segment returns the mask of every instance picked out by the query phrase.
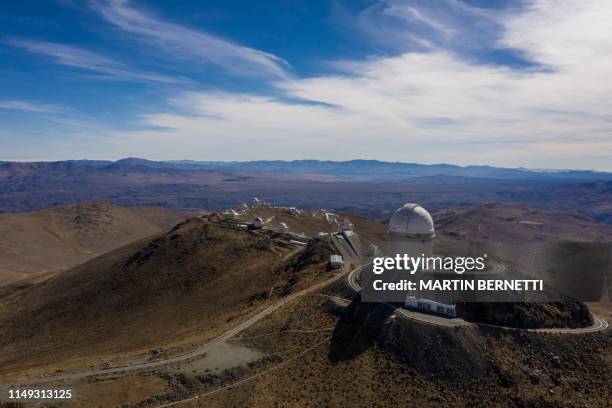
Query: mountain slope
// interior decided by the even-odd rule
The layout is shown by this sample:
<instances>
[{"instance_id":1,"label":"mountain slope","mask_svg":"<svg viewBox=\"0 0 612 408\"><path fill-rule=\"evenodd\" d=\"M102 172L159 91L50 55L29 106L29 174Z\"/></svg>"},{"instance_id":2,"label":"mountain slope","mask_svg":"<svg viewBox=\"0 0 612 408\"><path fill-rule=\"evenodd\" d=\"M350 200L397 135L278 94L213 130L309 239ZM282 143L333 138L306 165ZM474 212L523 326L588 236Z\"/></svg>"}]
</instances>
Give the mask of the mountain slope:
<instances>
[{"instance_id":1,"label":"mountain slope","mask_svg":"<svg viewBox=\"0 0 612 408\"><path fill-rule=\"evenodd\" d=\"M553 404L601 406L610 399L604 390L610 379L611 331L575 336L507 332L484 327L440 327L401 318L385 305L362 304L341 280L279 308L223 344L196 359L125 376L113 376L62 384L76 389L81 405L103 406L152 406L200 395L194 406L357 405L398 406L409 400L417 405L473 406L482 403L490 405L544 406L545 398L552 398ZM325 265L333 250L325 240L312 239L302 251L284 243L273 230L248 231L220 221L216 213L203 218L189 219L163 234L118 249L40 283L0 290L0 332L10 336L0 336L0 381L50 374L59 369L69 372L146 361L181 354L235 327L282 297L330 277ZM293 217L278 209L257 209L242 218L266 215L272 225L280 220L291 222L292 231L321 230L309 212ZM499 222L508 216L510 208L475 208L473 215L457 216L456 223ZM373 238L385 235L383 225L353 217L356 231ZM137 388L146 381L152 388L126 405L125 390ZM516 226L507 220L502 224L512 230ZM231 356L248 351L250 357ZM114 403L101 403L108 396Z\"/></svg>"},{"instance_id":2,"label":"mountain slope","mask_svg":"<svg viewBox=\"0 0 612 408\"><path fill-rule=\"evenodd\" d=\"M85 368L92 364L99 366L105 361L120 362L149 358L149 350L156 349L169 353L191 349L222 333L258 308L286 294L310 284L323 273L331 251L322 241L316 241L299 255L294 248L275 243L270 236L272 232L254 232L229 228L195 217L178 225L170 231L155 238L128 245L40 283L0 291L0 332L12 334L0 338L0 376L17 373L32 367L39 369L58 368L57 362L61 361L61 369Z\"/></svg>"},{"instance_id":3,"label":"mountain slope","mask_svg":"<svg viewBox=\"0 0 612 408\"><path fill-rule=\"evenodd\" d=\"M488 204L468 208L437 211L434 215L437 232L448 238L455 239L490 240L499 242L510 241L528 241L532 242L553 241L594 242L612 242L612 226L595 222L560 211L535 209L505 204Z\"/></svg>"},{"instance_id":4,"label":"mountain slope","mask_svg":"<svg viewBox=\"0 0 612 408\"><path fill-rule=\"evenodd\" d=\"M33 276L67 269L103 253L135 241L168 229L188 216L185 212L174 210L150 207L125 208L105 203L89 203L91 204L63 205L29 213L17 214L5 213L0 215L0 234L3 238L0 242L0 284L28 276Z\"/></svg>"}]
</instances>

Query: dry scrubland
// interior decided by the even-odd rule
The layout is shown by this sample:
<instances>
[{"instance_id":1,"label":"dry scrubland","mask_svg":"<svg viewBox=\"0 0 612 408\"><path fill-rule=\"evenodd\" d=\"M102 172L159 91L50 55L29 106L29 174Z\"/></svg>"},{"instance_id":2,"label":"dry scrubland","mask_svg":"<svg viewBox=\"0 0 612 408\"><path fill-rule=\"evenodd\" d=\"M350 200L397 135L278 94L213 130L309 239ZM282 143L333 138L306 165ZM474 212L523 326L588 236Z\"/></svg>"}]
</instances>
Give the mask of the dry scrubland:
<instances>
[{"instance_id":1,"label":"dry scrubland","mask_svg":"<svg viewBox=\"0 0 612 408\"><path fill-rule=\"evenodd\" d=\"M605 406L610 400L611 374L609 368L611 353L611 336L605 333L587 336L544 336L484 330L475 327L452 329L429 326L397 318L383 319L389 312L372 306L352 304L343 308L325 297L312 296L305 302L283 310L269 320L246 333L242 337L273 333L267 336L245 339L240 342L281 358L285 363L277 369L234 388L207 396L200 406L272 406L276 404L299 406L403 406L408 403L423 406L441 404L446 405ZM325 329L311 334L275 333L288 328L295 329ZM221 383L205 389L216 390ZM245 378L258 372L245 373Z\"/></svg>"},{"instance_id":2,"label":"dry scrubland","mask_svg":"<svg viewBox=\"0 0 612 408\"><path fill-rule=\"evenodd\" d=\"M555 241L588 242L612 242L612 226L562 212L547 210L526 208L514 205L490 204L473 207L437 211L434 215L436 226L447 238L454 239L490 240L499 242L510 241L532 242Z\"/></svg>"},{"instance_id":3,"label":"dry scrubland","mask_svg":"<svg viewBox=\"0 0 612 408\"><path fill-rule=\"evenodd\" d=\"M0 285L23 278L44 275L68 269L104 253L166 230L189 216L188 212L153 207L125 208L105 203L99 202L85 204L63 205L32 212L19 214L5 213L0 215Z\"/></svg>"},{"instance_id":4,"label":"dry scrubland","mask_svg":"<svg viewBox=\"0 0 612 408\"><path fill-rule=\"evenodd\" d=\"M22 378L60 368L67 371L99 366L104 362L117 364L150 358L152 349L160 349L160 355L173 354L199 345L222 333L266 305L325 276L330 247L322 242L309 247L302 253L291 255L295 248L283 246L270 239L272 233L233 230L196 218L180 223L170 231L155 238L121 248L43 282L6 288L0 293L0 332L11 334L0 338L0 378Z\"/></svg>"},{"instance_id":5,"label":"dry scrubland","mask_svg":"<svg viewBox=\"0 0 612 408\"><path fill-rule=\"evenodd\" d=\"M62 384L76 389L81 406L153 406L198 395L199 399L183 406L407 406L565 406L605 407L611 399L612 331L582 335L549 335L508 332L476 326L453 328L436 327L395 317L388 307L359 304L342 281L281 308L200 359L139 374ZM57 370L76 371L101 366L105 361L117 365L174 355L201 345L289 294L332 276L326 265L333 248L318 239L300 252L280 242L275 232L235 230L217 224L219 218L213 214L207 219L196 218L187 220L166 233L120 248L44 281L0 290L0 332L11 334L0 338L0 379L5 380L52 373ZM610 227L579 229L584 220L568 218L562 230L554 229L558 213L531 212L506 206L485 206L465 216L462 209L439 218L441 240L455 240L473 232L468 225L475 222L496 227L485 229L490 238L503 240L512 234L526 240L556 239L577 230L584 239L609 233ZM282 210L257 210L274 225L283 220L296 232L314 233L332 227L306 213L297 217ZM373 241L384 237L385 226L353 215L354 228L363 236ZM610 311L600 304L594 307L610 319Z\"/></svg>"},{"instance_id":6,"label":"dry scrubland","mask_svg":"<svg viewBox=\"0 0 612 408\"><path fill-rule=\"evenodd\" d=\"M106 401L127 406L156 406L172 400L190 398L197 393L200 397L181 406L223 407L330 406L384 407L391 406L462 406L605 407L610 400L612 337L608 332L581 336L544 335L486 330L474 327L452 329L432 326L393 317L385 308L342 301L336 298L337 292L333 288L310 296L277 311L270 317L242 333L229 343L261 352L264 356L245 364L220 370L192 370L178 375L171 367L155 374L143 374L129 377L134 384L151 384L162 378L166 386L138 400L143 394L126 396L125 378L99 380L75 387L94 402L95 392L104 393Z\"/></svg>"}]
</instances>

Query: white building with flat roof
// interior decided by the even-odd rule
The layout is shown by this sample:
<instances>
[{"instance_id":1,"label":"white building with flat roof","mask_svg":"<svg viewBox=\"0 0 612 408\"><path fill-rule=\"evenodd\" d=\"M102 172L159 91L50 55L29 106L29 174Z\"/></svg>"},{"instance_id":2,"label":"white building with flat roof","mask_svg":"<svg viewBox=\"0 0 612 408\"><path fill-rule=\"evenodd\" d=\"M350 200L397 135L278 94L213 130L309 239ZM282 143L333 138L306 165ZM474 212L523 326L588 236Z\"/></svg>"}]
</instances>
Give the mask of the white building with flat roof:
<instances>
[{"instance_id":1,"label":"white building with flat roof","mask_svg":"<svg viewBox=\"0 0 612 408\"><path fill-rule=\"evenodd\" d=\"M342 266L343 264L343 260L341 256L339 255L331 255L330 258L330 263L331 267L336 268L338 268Z\"/></svg>"},{"instance_id":2,"label":"white building with flat roof","mask_svg":"<svg viewBox=\"0 0 612 408\"><path fill-rule=\"evenodd\" d=\"M439 302L427 299L411 297L407 297L405 303L405 307L417 309L421 310L426 312L439 314L451 317L456 317L456 307L454 304L450 303Z\"/></svg>"}]
</instances>

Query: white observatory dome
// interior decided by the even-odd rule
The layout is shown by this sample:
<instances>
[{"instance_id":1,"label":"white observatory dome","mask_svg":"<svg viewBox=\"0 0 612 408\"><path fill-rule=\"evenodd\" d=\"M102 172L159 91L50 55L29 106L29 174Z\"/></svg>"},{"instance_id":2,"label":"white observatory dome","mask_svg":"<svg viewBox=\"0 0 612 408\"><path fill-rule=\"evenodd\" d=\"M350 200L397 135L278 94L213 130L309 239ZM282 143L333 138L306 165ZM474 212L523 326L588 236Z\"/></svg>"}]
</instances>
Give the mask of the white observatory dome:
<instances>
[{"instance_id":1,"label":"white observatory dome","mask_svg":"<svg viewBox=\"0 0 612 408\"><path fill-rule=\"evenodd\" d=\"M400 236L416 238L434 238L434 225L433 220L429 212L419 205L414 203L408 203L395 211L390 220L388 232L391 234Z\"/></svg>"}]
</instances>

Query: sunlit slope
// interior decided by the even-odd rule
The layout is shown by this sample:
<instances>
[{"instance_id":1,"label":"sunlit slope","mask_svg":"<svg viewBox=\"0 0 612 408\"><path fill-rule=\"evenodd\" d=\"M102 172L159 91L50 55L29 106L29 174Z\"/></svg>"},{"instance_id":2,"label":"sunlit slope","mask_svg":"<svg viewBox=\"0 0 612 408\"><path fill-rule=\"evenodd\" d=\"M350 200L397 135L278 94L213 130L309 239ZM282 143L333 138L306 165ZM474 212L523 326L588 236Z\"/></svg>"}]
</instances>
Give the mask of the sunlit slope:
<instances>
[{"instance_id":1,"label":"sunlit slope","mask_svg":"<svg viewBox=\"0 0 612 408\"><path fill-rule=\"evenodd\" d=\"M65 369L98 366L107 360L117 364L149 358L151 350L156 349L163 355L171 355L197 346L237 324L256 310L275 300L328 275L326 266L331 250L324 241L314 241L306 248L287 245L271 237L272 231L251 231L228 228L200 218L195 218L178 225L169 232L152 239L123 247L38 284L0 291L0 331L11 334L0 339L0 366L4 375L31 367L37 370Z\"/></svg>"},{"instance_id":2,"label":"sunlit slope","mask_svg":"<svg viewBox=\"0 0 612 408\"><path fill-rule=\"evenodd\" d=\"M74 205L64 205L27 213L16 214L10 213L0 214L0 284L13 280L67 269L103 253L168 229L189 215L181 211L151 207L125 208L101 202Z\"/></svg>"}]
</instances>

